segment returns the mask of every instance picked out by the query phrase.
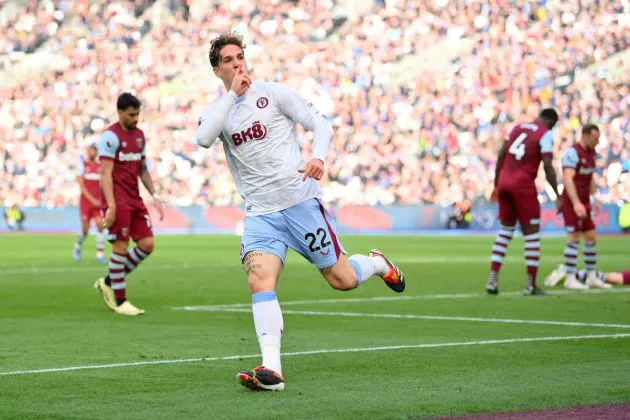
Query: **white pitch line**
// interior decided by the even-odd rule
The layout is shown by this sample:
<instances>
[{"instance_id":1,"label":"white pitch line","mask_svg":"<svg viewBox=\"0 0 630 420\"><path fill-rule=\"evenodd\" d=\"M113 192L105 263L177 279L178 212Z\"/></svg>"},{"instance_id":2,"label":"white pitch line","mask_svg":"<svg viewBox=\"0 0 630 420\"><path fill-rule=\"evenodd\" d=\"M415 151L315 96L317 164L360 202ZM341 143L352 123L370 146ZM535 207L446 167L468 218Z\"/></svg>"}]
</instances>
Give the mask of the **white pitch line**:
<instances>
[{"instance_id":1,"label":"white pitch line","mask_svg":"<svg viewBox=\"0 0 630 420\"><path fill-rule=\"evenodd\" d=\"M352 298L323 299L303 300L281 301L281 306L314 305L333 303L357 303L378 302L401 301L426 300L453 299L461 299L486 297L487 293L458 293L454 294L434 294L410 296L391 296ZM551 295L571 295L575 296L585 294L605 294L630 293L630 288L616 288L612 289L591 289L579 292L567 290L546 291ZM225 308L247 308L251 307L251 303L236 303L232 304L204 305L193 305L177 307L172 308L176 310L193 311L212 311ZM522 296L522 292L501 292L498 297L507 297ZM498 299L493 296L489 299Z\"/></svg>"},{"instance_id":2,"label":"white pitch line","mask_svg":"<svg viewBox=\"0 0 630 420\"><path fill-rule=\"evenodd\" d=\"M80 272L105 272L108 266L104 264L100 266L87 266L83 267L79 266L62 266L58 267L46 266L35 266L14 268L0 269L0 275L39 274L67 273ZM192 263L180 263L176 264L151 264L143 265L142 271L151 270L174 269L178 270L189 268L205 268L221 266L228 266L231 264ZM239 266L238 262L232 265L238 268Z\"/></svg>"},{"instance_id":3,"label":"white pitch line","mask_svg":"<svg viewBox=\"0 0 630 420\"><path fill-rule=\"evenodd\" d=\"M85 267L68 265L66 266L38 266L16 267L0 267L0 275L38 274L80 272L102 272L106 266L89 266ZM489 263L490 259L486 256L468 257L463 256L457 257L437 257L403 257L395 259L397 264L425 264L438 263L459 264L482 263ZM239 262L236 258L233 262L225 263L227 262L216 260L211 262L195 263L184 263L170 264L150 263L142 266L143 271L150 270L200 268L223 267L235 267L240 268ZM604 255L598 256L598 260L627 260L627 255ZM311 263L301 258L289 261L289 265L306 265ZM522 257L511 256L504 259L504 262L517 262L524 261Z\"/></svg>"},{"instance_id":4,"label":"white pitch line","mask_svg":"<svg viewBox=\"0 0 630 420\"><path fill-rule=\"evenodd\" d=\"M549 325L564 326L587 327L613 328L630 329L630 325L624 324L615 324L593 323L576 322L533 320L506 319L471 317L451 316L418 315L412 314L397 314L375 313L339 312L306 311L292 310L283 310L282 314L297 315L332 316L375 318L419 319L426 320L451 321L463 321L493 323L522 324ZM206 311L249 313L252 309L242 308L215 308Z\"/></svg>"},{"instance_id":5,"label":"white pitch line","mask_svg":"<svg viewBox=\"0 0 630 420\"><path fill-rule=\"evenodd\" d=\"M442 343L434 343L356 348L332 349L325 349L282 353L283 357L338 353L352 353L376 351L432 348L456 347L482 345L522 343L536 342L599 339L617 339L630 337L630 333L626 334L618 334L540 337L473 341ZM23 370L0 372L0 376L62 372L93 369L101 369L123 367L130 367L151 365L174 364L228 360L259 358L258 354L251 354L247 355L236 355L219 357L148 361L108 364L76 366L57 368Z\"/></svg>"}]
</instances>

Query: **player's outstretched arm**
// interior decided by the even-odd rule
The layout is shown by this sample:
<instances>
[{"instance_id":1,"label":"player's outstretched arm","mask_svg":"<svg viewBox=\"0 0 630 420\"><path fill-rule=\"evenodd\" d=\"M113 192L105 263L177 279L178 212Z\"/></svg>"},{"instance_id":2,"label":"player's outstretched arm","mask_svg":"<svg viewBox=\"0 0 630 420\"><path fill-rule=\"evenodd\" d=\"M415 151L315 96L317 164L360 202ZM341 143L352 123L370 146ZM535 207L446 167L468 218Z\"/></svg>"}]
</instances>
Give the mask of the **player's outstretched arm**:
<instances>
[{"instance_id":1,"label":"player's outstretched arm","mask_svg":"<svg viewBox=\"0 0 630 420\"><path fill-rule=\"evenodd\" d=\"M623 273L619 272L608 272L610 273L605 273L605 281L608 283L618 285L622 285L623 283Z\"/></svg>"},{"instance_id":2,"label":"player's outstretched arm","mask_svg":"<svg viewBox=\"0 0 630 420\"><path fill-rule=\"evenodd\" d=\"M234 104L237 97L237 94L232 91L230 91L216 103L205 109L198 123L198 127L196 135L196 140L199 146L206 148L208 148L212 146L220 134L229 112Z\"/></svg>"},{"instance_id":3,"label":"player's outstretched arm","mask_svg":"<svg viewBox=\"0 0 630 420\"><path fill-rule=\"evenodd\" d=\"M159 221L163 220L164 216L163 206L157 195L152 178L148 169L146 165L146 160L143 159L141 162L141 166L140 177L143 184L154 200L154 204L159 214Z\"/></svg>"}]
</instances>

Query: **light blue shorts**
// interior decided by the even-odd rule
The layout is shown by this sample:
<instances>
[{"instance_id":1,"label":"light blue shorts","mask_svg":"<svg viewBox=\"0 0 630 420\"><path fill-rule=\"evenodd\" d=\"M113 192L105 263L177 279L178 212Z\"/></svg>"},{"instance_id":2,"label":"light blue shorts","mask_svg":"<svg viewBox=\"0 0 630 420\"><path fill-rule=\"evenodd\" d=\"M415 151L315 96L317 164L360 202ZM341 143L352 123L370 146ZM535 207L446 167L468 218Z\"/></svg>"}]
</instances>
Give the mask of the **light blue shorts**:
<instances>
[{"instance_id":1,"label":"light blue shorts","mask_svg":"<svg viewBox=\"0 0 630 420\"><path fill-rule=\"evenodd\" d=\"M241 261L248 252L255 250L277 255L284 263L289 246L318 268L324 268L334 265L338 260L340 254L345 252L338 239L334 219L318 199L313 198L281 211L257 216L249 216L245 218L240 254Z\"/></svg>"}]
</instances>

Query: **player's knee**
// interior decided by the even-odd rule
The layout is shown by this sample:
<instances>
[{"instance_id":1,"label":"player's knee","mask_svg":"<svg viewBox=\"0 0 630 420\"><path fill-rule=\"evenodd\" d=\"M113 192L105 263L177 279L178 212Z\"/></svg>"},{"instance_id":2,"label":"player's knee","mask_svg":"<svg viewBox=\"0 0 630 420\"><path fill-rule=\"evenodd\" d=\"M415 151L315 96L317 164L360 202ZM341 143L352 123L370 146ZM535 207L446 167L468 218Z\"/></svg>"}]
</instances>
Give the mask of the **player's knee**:
<instances>
[{"instance_id":1,"label":"player's knee","mask_svg":"<svg viewBox=\"0 0 630 420\"><path fill-rule=\"evenodd\" d=\"M151 254L154 250L155 246L154 242L152 238L148 238L140 242L138 246L146 255Z\"/></svg>"},{"instance_id":2,"label":"player's knee","mask_svg":"<svg viewBox=\"0 0 630 420\"><path fill-rule=\"evenodd\" d=\"M273 290L275 281L271 275L261 268L251 268L248 272L248 285L252 293L262 292L267 291Z\"/></svg>"},{"instance_id":3,"label":"player's knee","mask_svg":"<svg viewBox=\"0 0 630 420\"><path fill-rule=\"evenodd\" d=\"M567 235L568 242L579 242L580 240L580 236L579 232L572 232Z\"/></svg>"},{"instance_id":4,"label":"player's knee","mask_svg":"<svg viewBox=\"0 0 630 420\"><path fill-rule=\"evenodd\" d=\"M595 242L596 240L596 235L595 231L587 231L585 235L585 240L589 242Z\"/></svg>"}]
</instances>

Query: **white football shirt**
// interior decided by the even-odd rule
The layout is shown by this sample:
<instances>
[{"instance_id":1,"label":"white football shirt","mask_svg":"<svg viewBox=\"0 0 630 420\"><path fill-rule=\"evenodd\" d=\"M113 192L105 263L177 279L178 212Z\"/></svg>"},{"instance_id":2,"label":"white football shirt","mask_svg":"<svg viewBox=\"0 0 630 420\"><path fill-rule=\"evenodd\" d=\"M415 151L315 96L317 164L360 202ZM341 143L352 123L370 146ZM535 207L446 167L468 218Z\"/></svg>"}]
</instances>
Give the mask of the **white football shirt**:
<instances>
[{"instance_id":1,"label":"white football shirt","mask_svg":"<svg viewBox=\"0 0 630 420\"><path fill-rule=\"evenodd\" d=\"M197 143L203 147L211 147L218 137L222 141L228 164L237 188L244 200L247 215L260 215L283 210L308 199L321 196L321 190L317 181L311 178L302 181L303 174L297 172L305 166L301 153L296 131L296 123L300 123L308 130L313 130L313 157L325 161L332 134L331 127L315 108L291 89L279 83L254 82L241 98L230 92L204 110L200 119L196 137Z\"/></svg>"}]
</instances>

